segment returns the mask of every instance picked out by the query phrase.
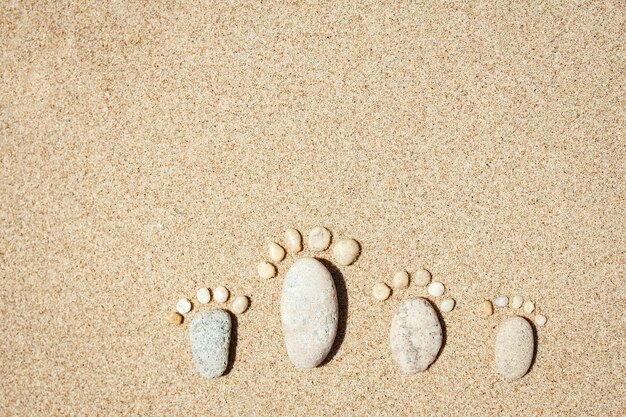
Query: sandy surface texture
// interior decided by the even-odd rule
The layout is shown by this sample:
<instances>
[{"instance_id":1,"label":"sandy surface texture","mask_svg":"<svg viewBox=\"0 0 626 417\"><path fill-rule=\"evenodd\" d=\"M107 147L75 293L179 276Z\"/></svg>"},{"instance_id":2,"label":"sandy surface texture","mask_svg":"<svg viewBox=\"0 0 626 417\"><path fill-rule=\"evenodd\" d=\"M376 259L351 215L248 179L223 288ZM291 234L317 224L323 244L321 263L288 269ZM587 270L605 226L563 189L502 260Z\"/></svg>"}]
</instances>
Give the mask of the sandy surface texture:
<instances>
[{"instance_id":1,"label":"sandy surface texture","mask_svg":"<svg viewBox=\"0 0 626 417\"><path fill-rule=\"evenodd\" d=\"M0 7L0 415L274 415L297 416L432 415L621 416L626 408L626 212L624 179L626 175L626 4L622 1L514 1L309 4L304 2L23 2L7 0ZM357 263L333 269L342 309L337 343L322 368L298 371L288 360L281 332L279 302L284 274L297 257L288 256L273 279L259 279L256 270L271 241L282 239L285 228L296 227L305 235L315 226L327 226L335 239L356 238L363 247ZM445 345L437 361L422 375L405 375L395 366L388 344L390 322L401 301L426 292L416 286L396 291L386 303L371 298L374 282L390 282L397 269L416 270L424 265L444 284L458 306L445 317ZM164 324L180 296L193 297L198 287L222 285L251 299L250 310L236 319L236 357L225 377L208 381L195 372L188 340L189 322L204 306L197 305L180 327ZM481 301L501 294L531 298L549 322L537 331L538 349L532 371L519 381L506 382L497 374L494 362L495 327L512 312L498 309L489 319L481 314ZM319 255L332 261L332 249Z\"/></svg>"}]
</instances>

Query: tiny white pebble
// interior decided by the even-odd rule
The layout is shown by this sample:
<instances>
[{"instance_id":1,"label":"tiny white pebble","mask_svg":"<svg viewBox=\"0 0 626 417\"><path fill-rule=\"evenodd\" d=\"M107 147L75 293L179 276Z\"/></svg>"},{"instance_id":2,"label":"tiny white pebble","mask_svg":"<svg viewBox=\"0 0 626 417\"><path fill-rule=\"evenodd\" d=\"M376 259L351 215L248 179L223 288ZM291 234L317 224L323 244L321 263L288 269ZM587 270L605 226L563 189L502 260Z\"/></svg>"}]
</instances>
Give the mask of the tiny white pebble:
<instances>
[{"instance_id":1,"label":"tiny white pebble","mask_svg":"<svg viewBox=\"0 0 626 417\"><path fill-rule=\"evenodd\" d=\"M185 298L181 298L177 303L176 307L177 311L181 314L185 314L191 311L192 306L190 301L189 300Z\"/></svg>"},{"instance_id":2,"label":"tiny white pebble","mask_svg":"<svg viewBox=\"0 0 626 417\"><path fill-rule=\"evenodd\" d=\"M391 293L391 289L385 283L379 282L374 285L372 289L372 294L375 299L382 301L388 299Z\"/></svg>"},{"instance_id":3,"label":"tiny white pebble","mask_svg":"<svg viewBox=\"0 0 626 417\"><path fill-rule=\"evenodd\" d=\"M223 303L227 301L229 297L230 294L228 289L222 286L218 286L220 287L215 288L213 292L214 298L216 302Z\"/></svg>"},{"instance_id":4,"label":"tiny white pebble","mask_svg":"<svg viewBox=\"0 0 626 417\"><path fill-rule=\"evenodd\" d=\"M547 318L543 315L539 314L535 316L535 321L538 326L543 326L546 324L547 320Z\"/></svg>"},{"instance_id":5,"label":"tiny white pebble","mask_svg":"<svg viewBox=\"0 0 626 417\"><path fill-rule=\"evenodd\" d=\"M409 285L410 280L408 272L404 271L399 271L394 274L392 281L392 285L394 288L401 289L407 288Z\"/></svg>"},{"instance_id":6,"label":"tiny white pebble","mask_svg":"<svg viewBox=\"0 0 626 417\"><path fill-rule=\"evenodd\" d=\"M433 296L437 297L443 295L445 290L444 284L440 283L442 282L435 281L428 285L428 286L427 290L430 295Z\"/></svg>"},{"instance_id":7,"label":"tiny white pebble","mask_svg":"<svg viewBox=\"0 0 626 417\"><path fill-rule=\"evenodd\" d=\"M235 297L231 305L231 310L236 314L240 314L244 312L248 309L249 305L249 301L248 297L239 295L241 296L239 296Z\"/></svg>"},{"instance_id":8,"label":"tiny white pebble","mask_svg":"<svg viewBox=\"0 0 626 417\"><path fill-rule=\"evenodd\" d=\"M442 300L440 304L440 310L445 313L447 313L453 310L455 306L455 300L450 298L449 298Z\"/></svg>"},{"instance_id":9,"label":"tiny white pebble","mask_svg":"<svg viewBox=\"0 0 626 417\"><path fill-rule=\"evenodd\" d=\"M518 309L522 306L523 302L523 297L518 295L514 296L511 302L511 307L517 309Z\"/></svg>"},{"instance_id":10,"label":"tiny white pebble","mask_svg":"<svg viewBox=\"0 0 626 417\"><path fill-rule=\"evenodd\" d=\"M209 289L207 288L199 288L197 292L197 297L198 301L202 304L206 304L210 302L211 298L211 294Z\"/></svg>"},{"instance_id":11,"label":"tiny white pebble","mask_svg":"<svg viewBox=\"0 0 626 417\"><path fill-rule=\"evenodd\" d=\"M427 270L422 268L414 273L413 278L413 282L418 286L424 287L428 285L430 283L431 279L431 273Z\"/></svg>"},{"instance_id":12,"label":"tiny white pebble","mask_svg":"<svg viewBox=\"0 0 626 417\"><path fill-rule=\"evenodd\" d=\"M302 251L302 237L299 231L295 229L291 228L285 231L285 246L289 252L293 253L297 253Z\"/></svg>"},{"instance_id":13,"label":"tiny white pebble","mask_svg":"<svg viewBox=\"0 0 626 417\"><path fill-rule=\"evenodd\" d=\"M274 261L275 262L280 262L285 258L286 254L286 252L284 248L280 245L274 242L269 245L268 252L270 259Z\"/></svg>"},{"instance_id":14,"label":"tiny white pebble","mask_svg":"<svg viewBox=\"0 0 626 417\"><path fill-rule=\"evenodd\" d=\"M352 239L344 239L335 243L333 247L333 251L334 257L337 263L344 266L350 265L355 262L359 255L360 251L360 245L356 240Z\"/></svg>"},{"instance_id":15,"label":"tiny white pebble","mask_svg":"<svg viewBox=\"0 0 626 417\"><path fill-rule=\"evenodd\" d=\"M506 307L508 304L509 300L507 296L506 296L503 295L499 296L494 299L494 303L497 307L502 308Z\"/></svg>"},{"instance_id":16,"label":"tiny white pebble","mask_svg":"<svg viewBox=\"0 0 626 417\"><path fill-rule=\"evenodd\" d=\"M316 251L323 251L327 249L330 245L331 239L331 235L329 230L323 227L316 227L309 232L308 241L308 245L311 250Z\"/></svg>"},{"instance_id":17,"label":"tiny white pebble","mask_svg":"<svg viewBox=\"0 0 626 417\"><path fill-rule=\"evenodd\" d=\"M534 303L531 301L527 301L524 305L524 311L529 314L533 312L535 307Z\"/></svg>"},{"instance_id":18,"label":"tiny white pebble","mask_svg":"<svg viewBox=\"0 0 626 417\"><path fill-rule=\"evenodd\" d=\"M262 278L266 279L274 277L276 274L276 268L273 264L264 261L259 263L257 269L258 275Z\"/></svg>"}]
</instances>

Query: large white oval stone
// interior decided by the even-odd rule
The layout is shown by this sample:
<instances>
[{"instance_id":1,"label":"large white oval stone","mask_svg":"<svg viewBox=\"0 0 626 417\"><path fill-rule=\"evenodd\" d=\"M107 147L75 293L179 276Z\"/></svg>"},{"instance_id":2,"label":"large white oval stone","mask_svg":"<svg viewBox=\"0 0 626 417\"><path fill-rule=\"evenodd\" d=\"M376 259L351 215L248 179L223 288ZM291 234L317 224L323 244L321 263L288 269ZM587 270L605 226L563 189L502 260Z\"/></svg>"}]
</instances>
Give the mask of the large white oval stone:
<instances>
[{"instance_id":1,"label":"large white oval stone","mask_svg":"<svg viewBox=\"0 0 626 417\"><path fill-rule=\"evenodd\" d=\"M505 320L498 326L495 345L495 358L498 371L501 375L508 379L516 379L520 378L526 374L530 368L534 354L535 344L533 329L529 321L522 317L518 316L513 316Z\"/></svg>"},{"instance_id":2,"label":"large white oval stone","mask_svg":"<svg viewBox=\"0 0 626 417\"><path fill-rule=\"evenodd\" d=\"M228 312L219 309L205 311L195 317L190 326L189 333L191 347L193 356L193 360L199 373L208 378L215 378L220 376L225 372L228 363L231 333L231 318Z\"/></svg>"},{"instance_id":3,"label":"large white oval stone","mask_svg":"<svg viewBox=\"0 0 626 417\"><path fill-rule=\"evenodd\" d=\"M317 260L312 258L302 258L295 262L287 273L284 281L281 299L281 320L288 356L297 368L312 368L318 366L327 356L333 344L337 332L338 322L338 304L336 290L331 274L325 266Z\"/></svg>"},{"instance_id":4,"label":"large white oval stone","mask_svg":"<svg viewBox=\"0 0 626 417\"><path fill-rule=\"evenodd\" d=\"M442 346L443 336L441 324L435 310L425 298L409 299L401 304L392 321L390 335L390 344L393 357L403 372L408 373L422 372L427 369L436 358Z\"/></svg>"}]
</instances>

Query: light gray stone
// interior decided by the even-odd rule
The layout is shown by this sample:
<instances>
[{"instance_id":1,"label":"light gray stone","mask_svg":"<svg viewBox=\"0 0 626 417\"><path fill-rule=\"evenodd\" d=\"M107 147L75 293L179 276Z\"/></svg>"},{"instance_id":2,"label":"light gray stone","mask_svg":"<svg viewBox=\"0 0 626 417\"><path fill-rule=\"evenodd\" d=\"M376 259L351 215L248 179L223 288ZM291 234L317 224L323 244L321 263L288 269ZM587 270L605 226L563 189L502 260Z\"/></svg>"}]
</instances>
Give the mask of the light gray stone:
<instances>
[{"instance_id":1,"label":"light gray stone","mask_svg":"<svg viewBox=\"0 0 626 417\"><path fill-rule=\"evenodd\" d=\"M205 311L195 317L190 326L189 333L192 352L194 362L199 373L208 378L215 378L221 376L227 368L229 353L231 334L231 318L228 312L220 309L214 309Z\"/></svg>"},{"instance_id":2,"label":"light gray stone","mask_svg":"<svg viewBox=\"0 0 626 417\"><path fill-rule=\"evenodd\" d=\"M495 345L495 358L498 371L501 375L508 379L516 379L520 378L526 374L530 368L534 354L535 344L534 335L532 327L528 320L519 316L513 316L505 320L498 326Z\"/></svg>"},{"instance_id":3,"label":"light gray stone","mask_svg":"<svg viewBox=\"0 0 626 417\"><path fill-rule=\"evenodd\" d=\"M390 335L390 344L393 357L403 372L408 373L422 372L428 368L436 358L442 346L443 336L441 324L435 310L425 298L409 299L401 304L392 321Z\"/></svg>"},{"instance_id":4,"label":"light gray stone","mask_svg":"<svg viewBox=\"0 0 626 417\"><path fill-rule=\"evenodd\" d=\"M282 325L285 343L290 360L299 368L312 368L318 366L327 356L333 344L337 332L338 322L338 304L336 290L331 274L325 266L317 260L312 258L302 258L295 262L285 276L280 304Z\"/></svg>"}]
</instances>

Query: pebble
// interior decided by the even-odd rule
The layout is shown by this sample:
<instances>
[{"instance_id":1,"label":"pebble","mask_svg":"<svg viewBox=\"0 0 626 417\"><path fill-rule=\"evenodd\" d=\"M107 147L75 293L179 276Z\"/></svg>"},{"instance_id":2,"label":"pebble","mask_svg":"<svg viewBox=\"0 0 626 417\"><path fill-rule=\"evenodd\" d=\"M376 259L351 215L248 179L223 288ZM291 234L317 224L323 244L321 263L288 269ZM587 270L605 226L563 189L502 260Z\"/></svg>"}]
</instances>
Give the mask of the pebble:
<instances>
[{"instance_id":1,"label":"pebble","mask_svg":"<svg viewBox=\"0 0 626 417\"><path fill-rule=\"evenodd\" d=\"M339 241L334 245L333 250L334 257L337 263L344 266L350 265L355 262L358 257L360 253L360 245L356 240L352 239L344 239Z\"/></svg>"},{"instance_id":2,"label":"pebble","mask_svg":"<svg viewBox=\"0 0 626 417\"><path fill-rule=\"evenodd\" d=\"M288 251L292 253L297 253L302 251L302 237L299 231L295 229L291 228L285 231L285 245Z\"/></svg>"},{"instance_id":3,"label":"pebble","mask_svg":"<svg viewBox=\"0 0 626 417\"><path fill-rule=\"evenodd\" d=\"M444 286L441 282L435 281L428 285L428 286L427 290L430 295L433 296L437 297L443 295L445 291L445 287Z\"/></svg>"},{"instance_id":4,"label":"pebble","mask_svg":"<svg viewBox=\"0 0 626 417\"><path fill-rule=\"evenodd\" d=\"M527 301L524 305L524 311L529 314L533 312L535 308L535 306L533 302L531 301Z\"/></svg>"},{"instance_id":5,"label":"pebble","mask_svg":"<svg viewBox=\"0 0 626 417\"><path fill-rule=\"evenodd\" d=\"M413 282L417 285L423 287L427 286L430 283L432 275L431 274L428 270L422 268L421 270L416 271L413 277Z\"/></svg>"},{"instance_id":6,"label":"pebble","mask_svg":"<svg viewBox=\"0 0 626 417\"><path fill-rule=\"evenodd\" d=\"M388 285L382 282L379 282L374 285L372 289L372 294L375 299L382 301L387 300L391 294L391 290Z\"/></svg>"},{"instance_id":7,"label":"pebble","mask_svg":"<svg viewBox=\"0 0 626 417\"><path fill-rule=\"evenodd\" d=\"M497 307L502 308L506 307L508 304L509 300L507 296L502 295L495 298L494 303Z\"/></svg>"},{"instance_id":8,"label":"pebble","mask_svg":"<svg viewBox=\"0 0 626 417\"><path fill-rule=\"evenodd\" d=\"M280 304L282 328L289 359L297 368L312 368L318 366L327 356L334 342L338 326L338 306L337 295L333 278L329 270L318 260L311 258L301 258L295 262L286 274L284 281Z\"/></svg>"},{"instance_id":9,"label":"pebble","mask_svg":"<svg viewBox=\"0 0 626 417\"><path fill-rule=\"evenodd\" d=\"M176 310L181 314L185 314L191 311L192 306L190 301L186 298L182 298L177 302L176 306Z\"/></svg>"},{"instance_id":10,"label":"pebble","mask_svg":"<svg viewBox=\"0 0 626 417\"><path fill-rule=\"evenodd\" d=\"M261 278L266 279L272 278L276 275L277 271L275 266L272 264L268 262L263 261L258 264L257 270L258 274Z\"/></svg>"},{"instance_id":11,"label":"pebble","mask_svg":"<svg viewBox=\"0 0 626 417\"><path fill-rule=\"evenodd\" d=\"M177 325L182 323L184 319L184 318L180 313L176 312L172 312L168 317L167 322L168 324L172 324Z\"/></svg>"},{"instance_id":12,"label":"pebble","mask_svg":"<svg viewBox=\"0 0 626 417\"><path fill-rule=\"evenodd\" d=\"M280 245L274 242L270 244L268 248L268 252L270 259L277 263L282 261L285 257L286 256L286 252L284 248Z\"/></svg>"},{"instance_id":13,"label":"pebble","mask_svg":"<svg viewBox=\"0 0 626 417\"><path fill-rule=\"evenodd\" d=\"M329 246L331 241L331 236L330 231L323 227L316 227L309 232L308 241L308 245L311 250L316 251L322 251L326 250Z\"/></svg>"},{"instance_id":14,"label":"pebble","mask_svg":"<svg viewBox=\"0 0 626 417\"><path fill-rule=\"evenodd\" d=\"M535 316L535 321L538 326L543 326L546 324L547 320L547 318L543 315L539 314Z\"/></svg>"},{"instance_id":15,"label":"pebble","mask_svg":"<svg viewBox=\"0 0 626 417\"><path fill-rule=\"evenodd\" d=\"M440 311L446 313L450 312L454 309L455 305L455 300L450 298L445 298L447 299L442 300L440 304Z\"/></svg>"},{"instance_id":16,"label":"pebble","mask_svg":"<svg viewBox=\"0 0 626 417\"><path fill-rule=\"evenodd\" d=\"M227 367L229 354L231 334L231 317L229 313L220 309L206 310L199 315L192 321L189 332L190 343L194 362L199 373L203 376L209 378L215 378L223 375Z\"/></svg>"},{"instance_id":17,"label":"pebble","mask_svg":"<svg viewBox=\"0 0 626 417\"><path fill-rule=\"evenodd\" d=\"M482 303L482 308L484 313L489 316L493 314L493 306L491 302L492 301L486 300Z\"/></svg>"},{"instance_id":18,"label":"pebble","mask_svg":"<svg viewBox=\"0 0 626 417\"><path fill-rule=\"evenodd\" d=\"M428 368L436 358L442 346L443 336L441 324L435 310L425 298L418 298L405 301L399 308L392 321L390 333L390 344L393 357L403 372L408 373L422 372Z\"/></svg>"},{"instance_id":19,"label":"pebble","mask_svg":"<svg viewBox=\"0 0 626 417\"><path fill-rule=\"evenodd\" d=\"M231 305L231 310L236 314L240 314L244 312L248 309L249 305L249 298L246 296L240 296L242 295L235 297Z\"/></svg>"},{"instance_id":20,"label":"pebble","mask_svg":"<svg viewBox=\"0 0 626 417\"><path fill-rule=\"evenodd\" d=\"M404 271L399 271L394 274L392 281L392 286L397 289L403 289L408 287L410 282L410 280L408 272Z\"/></svg>"},{"instance_id":21,"label":"pebble","mask_svg":"<svg viewBox=\"0 0 626 417\"><path fill-rule=\"evenodd\" d=\"M197 297L198 301L202 304L206 304L210 302L211 298L211 294L209 289L207 288L199 288L197 292Z\"/></svg>"},{"instance_id":22,"label":"pebble","mask_svg":"<svg viewBox=\"0 0 626 417\"><path fill-rule=\"evenodd\" d=\"M518 309L522 306L523 302L523 297L518 295L514 296L511 303L511 307L517 309Z\"/></svg>"},{"instance_id":23,"label":"pebble","mask_svg":"<svg viewBox=\"0 0 626 417\"><path fill-rule=\"evenodd\" d=\"M520 378L526 374L530 368L532 361L535 347L535 343L533 331L530 322L524 318L519 316L513 316L505 320L498 326L495 345L495 359L498 372L507 379L516 379Z\"/></svg>"},{"instance_id":24,"label":"pebble","mask_svg":"<svg viewBox=\"0 0 626 417\"><path fill-rule=\"evenodd\" d=\"M223 303L227 301L230 295L229 290L222 286L218 286L220 287L215 288L213 293L214 297L215 302Z\"/></svg>"}]
</instances>

